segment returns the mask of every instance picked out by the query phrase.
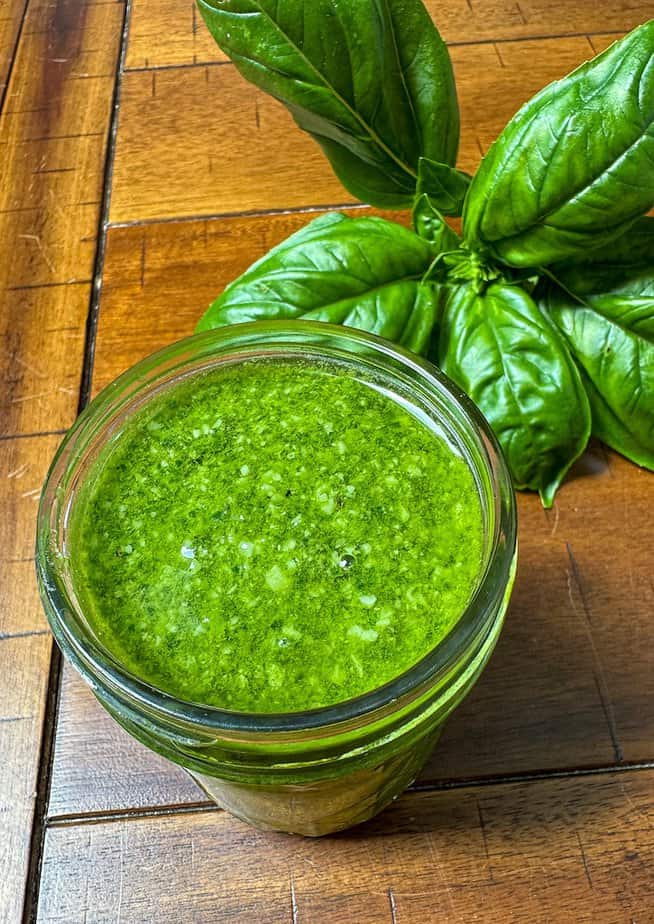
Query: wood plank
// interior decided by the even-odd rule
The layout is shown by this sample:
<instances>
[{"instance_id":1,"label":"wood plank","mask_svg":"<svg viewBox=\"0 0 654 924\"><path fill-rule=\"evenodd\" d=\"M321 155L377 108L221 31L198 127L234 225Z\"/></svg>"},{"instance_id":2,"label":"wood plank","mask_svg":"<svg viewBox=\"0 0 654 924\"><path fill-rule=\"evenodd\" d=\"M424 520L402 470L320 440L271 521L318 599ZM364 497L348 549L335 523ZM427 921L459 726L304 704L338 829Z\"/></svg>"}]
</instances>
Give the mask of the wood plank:
<instances>
[{"instance_id":1,"label":"wood plank","mask_svg":"<svg viewBox=\"0 0 654 924\"><path fill-rule=\"evenodd\" d=\"M0 629L0 638L45 629L46 624L38 598L34 573L34 553L37 504L45 475L61 437L54 435L0 441L0 507L4 513L0 520ZM8 672L0 669L0 690L11 683ZM5 664L3 650L0 646L0 664Z\"/></svg>"},{"instance_id":2,"label":"wood plank","mask_svg":"<svg viewBox=\"0 0 654 924\"><path fill-rule=\"evenodd\" d=\"M651 921L654 893L651 871L654 860L654 771L644 771L406 795L372 822L338 836L315 840L258 832L218 811L50 827L47 833L38 919L41 924L97 924L119 920L124 924L174 920L179 924L228 921L303 922L366 922L395 921L407 924L473 920L481 924L509 921L545 924L610 924Z\"/></svg>"},{"instance_id":3,"label":"wood plank","mask_svg":"<svg viewBox=\"0 0 654 924\"><path fill-rule=\"evenodd\" d=\"M485 40L501 41L532 37L547 37L631 29L652 15L651 5L646 2L610 2L606 0L580 0L572 5L566 0L463 0L451 0L447 3L426 0L426 5L445 40L454 44L477 42ZM211 37L196 9L195 0L134 0L131 14L126 68L152 68L222 61L226 59Z\"/></svg>"},{"instance_id":4,"label":"wood plank","mask_svg":"<svg viewBox=\"0 0 654 924\"><path fill-rule=\"evenodd\" d=\"M0 190L0 289L4 309L0 316L0 334L4 347L0 359L0 376L7 386L0 396L0 433L5 435L65 428L73 421L77 406L86 323L95 255L107 137L124 3L100 4L59 0L49 5L34 1L28 10L19 49L0 124L0 157L6 165Z\"/></svg>"},{"instance_id":5,"label":"wood plank","mask_svg":"<svg viewBox=\"0 0 654 924\"><path fill-rule=\"evenodd\" d=\"M0 13L0 106L4 95L10 70L16 50L18 36L28 0L6 0Z\"/></svg>"},{"instance_id":6,"label":"wood plank","mask_svg":"<svg viewBox=\"0 0 654 924\"><path fill-rule=\"evenodd\" d=\"M0 314L0 339L4 347L0 359L4 387L0 395L0 434L5 436L31 432L39 433L69 426L75 418L79 393L85 336L85 320L89 307L90 285L85 283L5 290L7 310Z\"/></svg>"},{"instance_id":7,"label":"wood plank","mask_svg":"<svg viewBox=\"0 0 654 924\"><path fill-rule=\"evenodd\" d=\"M295 126L290 116L282 106L243 80L231 64L220 67L194 67L158 71L128 72L124 77L110 217L114 223L187 216L296 208L353 201L330 170L317 145ZM489 44L452 48L462 119L459 166L474 172L482 154L521 104L552 79L563 75L594 54L586 37L511 42L500 46ZM609 41L607 36L593 40L597 50Z\"/></svg>"},{"instance_id":8,"label":"wood plank","mask_svg":"<svg viewBox=\"0 0 654 924\"><path fill-rule=\"evenodd\" d=\"M423 779L433 781L611 763L623 756L629 760L654 759L654 689L649 652L654 644L649 556L654 534L647 514L654 500L654 477L619 458L595 447L583 458L549 514L544 512L535 496L520 495L521 560L514 598L499 647L482 681L447 726ZM174 340L190 334L204 306L254 259L315 216L297 214L153 224L109 230L94 372L95 391L140 358ZM66 674L52 780L50 815L197 801L199 793L178 770L153 757L121 731L102 711L80 680Z\"/></svg>"},{"instance_id":9,"label":"wood plank","mask_svg":"<svg viewBox=\"0 0 654 924\"><path fill-rule=\"evenodd\" d=\"M13 924L20 919L27 871L51 646L51 639L39 599L34 570L35 521L37 505L45 473L60 439L57 435L0 441L0 597L0 830L0 923Z\"/></svg>"},{"instance_id":10,"label":"wood plank","mask_svg":"<svg viewBox=\"0 0 654 924\"><path fill-rule=\"evenodd\" d=\"M207 802L207 797L183 770L136 742L100 706L84 681L70 666L66 665L63 673L48 809L49 820L63 816L77 816L92 812L108 812L123 809L149 809L164 805L173 806Z\"/></svg>"},{"instance_id":11,"label":"wood plank","mask_svg":"<svg viewBox=\"0 0 654 924\"><path fill-rule=\"evenodd\" d=\"M0 638L0 662L3 666L0 682L0 751L2 766L0 777L0 825L2 832L0 841L0 923L13 924L20 921L29 853L41 735L51 647L51 639L48 633L15 638Z\"/></svg>"},{"instance_id":12,"label":"wood plank","mask_svg":"<svg viewBox=\"0 0 654 924\"><path fill-rule=\"evenodd\" d=\"M4 167L0 192L0 340L0 378L4 385L0 393L0 574L0 808L3 836L0 842L0 921L15 922L21 918L32 827L51 645L37 593L33 563L36 508L42 482L62 432L76 416L99 221L106 150L124 2L104 3L88 0L29 0L0 120L0 159ZM7 37L7 16L20 10L14 1L3 5L3 37Z\"/></svg>"}]
</instances>

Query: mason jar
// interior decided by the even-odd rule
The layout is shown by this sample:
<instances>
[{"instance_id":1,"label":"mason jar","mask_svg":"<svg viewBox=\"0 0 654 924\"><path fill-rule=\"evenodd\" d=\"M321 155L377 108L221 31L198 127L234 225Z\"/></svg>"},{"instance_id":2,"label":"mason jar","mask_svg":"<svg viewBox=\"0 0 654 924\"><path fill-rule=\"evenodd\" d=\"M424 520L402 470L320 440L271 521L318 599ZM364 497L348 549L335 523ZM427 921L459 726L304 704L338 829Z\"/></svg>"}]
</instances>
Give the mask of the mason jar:
<instances>
[{"instance_id":1,"label":"mason jar","mask_svg":"<svg viewBox=\"0 0 654 924\"><path fill-rule=\"evenodd\" d=\"M516 556L516 508L510 477L495 437L475 406L431 364L397 346L369 334L318 322L254 322L215 330L185 339L138 363L94 399L66 436L51 466L40 503L37 540L37 573L44 607L58 645L114 719L144 745L182 766L218 805L259 828L316 836L346 828L374 816L415 779L437 740L446 718L468 693L485 666L498 639L514 577ZM70 530L71 512L99 454L119 435L127 420L153 398L183 379L256 358L301 358L303 362L333 362L335 367L379 387L449 439L467 461L477 484L483 519L483 552L474 590L466 609L444 639L409 669L381 687L335 705L298 712L270 714L231 711L176 698L131 673L99 640L85 610L75 581L75 544Z\"/></svg>"}]
</instances>

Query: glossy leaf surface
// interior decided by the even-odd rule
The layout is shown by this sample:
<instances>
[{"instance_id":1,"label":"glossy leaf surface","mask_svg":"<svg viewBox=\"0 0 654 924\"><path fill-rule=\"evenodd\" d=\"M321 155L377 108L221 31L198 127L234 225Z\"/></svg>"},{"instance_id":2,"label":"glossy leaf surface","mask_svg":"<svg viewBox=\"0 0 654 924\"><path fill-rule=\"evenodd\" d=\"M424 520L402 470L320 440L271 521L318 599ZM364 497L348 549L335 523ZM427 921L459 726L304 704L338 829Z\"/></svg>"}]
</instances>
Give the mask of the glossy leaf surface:
<instances>
[{"instance_id":1,"label":"glossy leaf surface","mask_svg":"<svg viewBox=\"0 0 654 924\"><path fill-rule=\"evenodd\" d=\"M535 267L584 253L621 235L630 224L654 204L654 19L640 27L564 79L551 84L535 96L512 119L484 158L467 194L463 229L468 242L507 264L519 267Z\"/></svg>"},{"instance_id":2,"label":"glossy leaf surface","mask_svg":"<svg viewBox=\"0 0 654 924\"><path fill-rule=\"evenodd\" d=\"M592 262L554 269L564 289L550 282L542 284L538 290L541 303L566 337L570 349L580 368L592 409L594 435L638 464L654 469L654 219L648 218L640 221L621 239L605 251L594 254Z\"/></svg>"},{"instance_id":3,"label":"glossy leaf surface","mask_svg":"<svg viewBox=\"0 0 654 924\"><path fill-rule=\"evenodd\" d=\"M408 229L376 217L351 219L337 213L329 213L315 220L271 251L225 289L201 319L197 330L205 330L230 324L263 319L312 319L359 328L385 337L419 353L426 352L437 315L439 300L439 288L421 281L433 258L434 248Z\"/></svg>"},{"instance_id":4,"label":"glossy leaf surface","mask_svg":"<svg viewBox=\"0 0 654 924\"><path fill-rule=\"evenodd\" d=\"M455 161L458 144L459 120L455 86L448 51L421 0L199 0L200 12L217 43L247 79L285 104L298 124L319 142L343 185L358 199L382 207L410 206L415 196L419 156L447 164Z\"/></svg>"},{"instance_id":5,"label":"glossy leaf surface","mask_svg":"<svg viewBox=\"0 0 654 924\"><path fill-rule=\"evenodd\" d=\"M528 294L517 286L494 283L482 294L477 294L471 283L452 288L443 310L435 358L442 369L470 396L487 418L501 443L517 489L538 490L545 506L551 506L555 493L570 466L585 448L590 432L590 410L578 372L560 336Z\"/></svg>"}]
</instances>

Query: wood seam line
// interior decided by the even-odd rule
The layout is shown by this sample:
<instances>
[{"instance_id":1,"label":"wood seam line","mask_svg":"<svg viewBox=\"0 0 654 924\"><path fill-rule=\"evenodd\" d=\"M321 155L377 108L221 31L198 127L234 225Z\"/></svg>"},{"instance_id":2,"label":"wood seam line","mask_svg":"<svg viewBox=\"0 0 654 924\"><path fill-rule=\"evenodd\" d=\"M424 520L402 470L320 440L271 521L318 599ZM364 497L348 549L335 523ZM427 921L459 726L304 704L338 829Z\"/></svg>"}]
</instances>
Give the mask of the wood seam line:
<instances>
[{"instance_id":1,"label":"wood seam line","mask_svg":"<svg viewBox=\"0 0 654 924\"><path fill-rule=\"evenodd\" d=\"M553 34L539 34L520 36L513 36L495 39L455 40L446 42L446 46L455 48L499 44L507 44L523 42L553 41L574 38L585 38L589 36L599 36L612 35L620 32L619 28L610 30L582 31ZM229 60L208 60L204 61L183 62L176 64L170 64L124 67L124 73L132 73L184 69L196 67L210 67L233 66L233 62Z\"/></svg>"},{"instance_id":2,"label":"wood seam line","mask_svg":"<svg viewBox=\"0 0 654 924\"><path fill-rule=\"evenodd\" d=\"M39 431L24 433L4 434L0 434L0 442L25 439L46 437L48 436L63 435L68 432L66 428L60 429Z\"/></svg>"},{"instance_id":3,"label":"wood seam line","mask_svg":"<svg viewBox=\"0 0 654 924\"><path fill-rule=\"evenodd\" d=\"M27 16L29 0L24 0L23 10L19 26L17 30L11 58L6 77L6 80L0 96L0 118L2 115L13 72L14 66L17 56Z\"/></svg>"},{"instance_id":4,"label":"wood seam line","mask_svg":"<svg viewBox=\"0 0 654 924\"><path fill-rule=\"evenodd\" d=\"M367 210L373 207L365 203L354 201L334 204L311 204L295 207L237 211L214 213L202 213L186 216L169 216L161 218L145 219L137 219L119 222L107 222L107 230L112 231L118 229L156 225L228 219L266 217L282 215L321 213L326 211L353 210Z\"/></svg>"},{"instance_id":5,"label":"wood seam line","mask_svg":"<svg viewBox=\"0 0 654 924\"><path fill-rule=\"evenodd\" d=\"M594 766L583 768L574 768L537 772L527 772L511 775L482 777L412 785L403 794L406 798L416 794L448 792L453 790L491 787L592 777L600 777L612 774L634 773L654 770L654 761L642 761L638 762ZM173 815L185 815L216 811L223 811L214 802L202 801L136 808L126 808L102 811L94 811L78 814L69 813L47 817L46 828L68 827L124 820L134 820Z\"/></svg>"},{"instance_id":6,"label":"wood seam line","mask_svg":"<svg viewBox=\"0 0 654 924\"><path fill-rule=\"evenodd\" d=\"M61 690L62 656L56 644L53 644L51 658L40 752L29 861L23 908L23 924L34 924L37 918L47 822L47 816L52 778L52 769ZM107 222L109 211L123 72L132 4L132 0L125 0L114 78L113 96L104 162L104 176L92 283L86 324L83 369L79 389L78 414L85 408L90 396L98 313L107 236Z\"/></svg>"}]
</instances>

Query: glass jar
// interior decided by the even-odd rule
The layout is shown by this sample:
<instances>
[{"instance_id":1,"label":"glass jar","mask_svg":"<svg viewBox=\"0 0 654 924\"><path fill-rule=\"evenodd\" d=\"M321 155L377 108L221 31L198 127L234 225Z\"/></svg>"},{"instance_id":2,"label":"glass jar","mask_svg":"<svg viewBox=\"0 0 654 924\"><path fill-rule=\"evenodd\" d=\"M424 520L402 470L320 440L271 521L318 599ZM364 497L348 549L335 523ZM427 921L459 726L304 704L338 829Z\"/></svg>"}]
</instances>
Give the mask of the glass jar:
<instances>
[{"instance_id":1,"label":"glass jar","mask_svg":"<svg viewBox=\"0 0 654 924\"><path fill-rule=\"evenodd\" d=\"M103 391L82 414L62 444L50 469L40 504L37 543L37 571L42 599L57 643L111 715L139 741L185 768L214 801L235 815L261 828L318 836L354 825L375 815L415 779L439 735L444 721L476 682L497 641L514 578L516 554L516 508L510 477L492 431L471 402L432 365L388 342L361 332L314 322L260 322L223 328L186 339L140 362ZM161 390L188 376L255 357L300 357L305 361L334 361L364 381L375 382L431 426L440 428L465 456L477 482L484 518L484 551L477 586L467 608L448 635L412 668L378 689L337 705L298 713L247 714L181 701L128 672L97 639L76 594L71 565L69 522L72 506L100 451L119 434L127 418Z\"/></svg>"}]
</instances>

